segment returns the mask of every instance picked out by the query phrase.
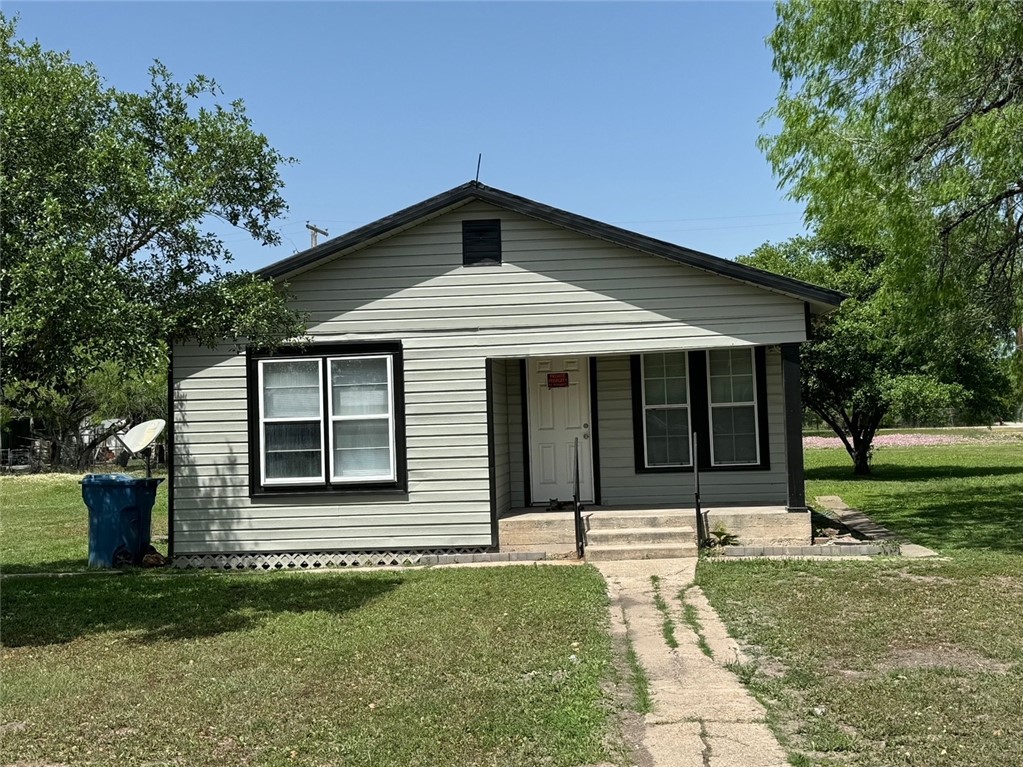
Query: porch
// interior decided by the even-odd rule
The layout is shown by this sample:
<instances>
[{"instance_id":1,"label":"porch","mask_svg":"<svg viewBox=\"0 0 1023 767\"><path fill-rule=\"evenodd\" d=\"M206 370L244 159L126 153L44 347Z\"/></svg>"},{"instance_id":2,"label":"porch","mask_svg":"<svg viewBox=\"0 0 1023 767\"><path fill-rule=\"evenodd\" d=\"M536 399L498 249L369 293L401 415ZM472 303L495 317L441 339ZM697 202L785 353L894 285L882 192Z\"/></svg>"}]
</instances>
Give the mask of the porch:
<instances>
[{"instance_id":1,"label":"porch","mask_svg":"<svg viewBox=\"0 0 1023 767\"><path fill-rule=\"evenodd\" d=\"M619 559L696 557L697 543L695 507L652 504L633 506L586 506L582 513L586 542L586 559L593 561ZM792 512L784 506L748 506L705 509L709 531L721 530L734 536L738 545L810 545L812 531L808 512ZM575 557L574 513L571 509L547 510L542 507L512 509L499 520L500 551L505 552L543 552L550 558Z\"/></svg>"},{"instance_id":2,"label":"porch","mask_svg":"<svg viewBox=\"0 0 1023 767\"><path fill-rule=\"evenodd\" d=\"M798 358L796 345L740 348L723 358L731 366L726 376L711 364L722 360L708 351L496 359L487 360L487 392L492 518L501 552L543 551L552 556L572 555L576 548L572 506L577 445L579 484L589 553L596 559L626 556L671 557L696 555L694 491L698 479L709 532L723 530L745 545L802 545L811 542L810 520L804 502Z\"/></svg>"}]
</instances>

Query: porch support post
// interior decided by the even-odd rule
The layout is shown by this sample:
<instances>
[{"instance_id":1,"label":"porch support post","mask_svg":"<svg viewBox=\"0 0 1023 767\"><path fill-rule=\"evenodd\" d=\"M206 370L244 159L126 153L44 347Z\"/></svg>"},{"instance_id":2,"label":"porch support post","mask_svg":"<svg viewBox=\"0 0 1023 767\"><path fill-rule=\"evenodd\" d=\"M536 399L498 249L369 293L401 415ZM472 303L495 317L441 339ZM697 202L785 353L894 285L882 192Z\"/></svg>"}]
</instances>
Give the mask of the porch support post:
<instances>
[{"instance_id":1,"label":"porch support post","mask_svg":"<svg viewBox=\"0 0 1023 767\"><path fill-rule=\"evenodd\" d=\"M489 486L489 500L491 520L491 551L500 551L496 477L496 438L495 415L495 402L493 372L494 359L486 358L485 363L485 396Z\"/></svg>"},{"instance_id":2,"label":"porch support post","mask_svg":"<svg viewBox=\"0 0 1023 767\"><path fill-rule=\"evenodd\" d=\"M799 344L781 344L782 383L785 420L785 451L787 475L787 509L791 512L806 512L802 432L802 415Z\"/></svg>"}]
</instances>

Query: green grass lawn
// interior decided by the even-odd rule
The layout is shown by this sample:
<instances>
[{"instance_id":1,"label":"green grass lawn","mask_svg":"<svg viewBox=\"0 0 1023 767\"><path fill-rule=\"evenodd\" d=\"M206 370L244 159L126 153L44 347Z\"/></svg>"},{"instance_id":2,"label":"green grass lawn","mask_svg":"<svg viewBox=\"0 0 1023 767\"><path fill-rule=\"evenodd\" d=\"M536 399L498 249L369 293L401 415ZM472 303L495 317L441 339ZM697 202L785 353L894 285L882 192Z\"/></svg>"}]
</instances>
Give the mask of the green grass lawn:
<instances>
[{"instance_id":1,"label":"green grass lawn","mask_svg":"<svg viewBox=\"0 0 1023 767\"><path fill-rule=\"evenodd\" d=\"M614 676L604 582L592 567L518 566L487 569L412 570L392 572L240 574L194 573L7 579L3 584L0 750L5 764L142 765L579 765L619 759L621 752L603 684Z\"/></svg>"},{"instance_id":2,"label":"green grass lawn","mask_svg":"<svg viewBox=\"0 0 1023 767\"><path fill-rule=\"evenodd\" d=\"M772 724L791 751L795 765L919 765L928 767L1023 764L1023 620L1023 547L1017 525L1023 510L1023 451L1019 446L998 444L884 449L876 451L874 478L855 479L844 450L814 450L807 453L808 496L837 495L887 526L941 552L942 560L877 560L869 562L701 562L697 578L732 632L752 647L755 663L739 670L768 709Z\"/></svg>"},{"instance_id":3,"label":"green grass lawn","mask_svg":"<svg viewBox=\"0 0 1023 767\"><path fill-rule=\"evenodd\" d=\"M604 582L592 567L551 566L317 573L243 573L131 571L126 574L17 577L28 572L74 572L86 569L88 521L77 474L0 477L0 568L7 575L0 586L0 763L20 765L426 765L575 765L624 760L609 684L616 683ZM153 536L166 536L166 489L162 484L154 513Z\"/></svg>"},{"instance_id":4,"label":"green grass lawn","mask_svg":"<svg viewBox=\"0 0 1023 767\"><path fill-rule=\"evenodd\" d=\"M5 475L0 477L0 569L3 573L80 571L87 568L88 552L88 513L82 498L80 481L83 475L57 474L35 474L19 476ZM165 481L159 487L152 517L152 537L158 549L166 554L167 516L167 492Z\"/></svg>"}]
</instances>

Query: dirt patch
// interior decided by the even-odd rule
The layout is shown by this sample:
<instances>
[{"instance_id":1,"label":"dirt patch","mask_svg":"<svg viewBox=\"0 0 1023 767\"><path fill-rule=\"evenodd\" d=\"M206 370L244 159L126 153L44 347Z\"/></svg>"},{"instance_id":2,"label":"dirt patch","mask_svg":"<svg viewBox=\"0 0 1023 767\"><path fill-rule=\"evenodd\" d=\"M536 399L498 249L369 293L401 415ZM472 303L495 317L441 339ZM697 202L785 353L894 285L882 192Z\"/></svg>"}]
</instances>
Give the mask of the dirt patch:
<instances>
[{"instance_id":1,"label":"dirt patch","mask_svg":"<svg viewBox=\"0 0 1023 767\"><path fill-rule=\"evenodd\" d=\"M955 584L954 580L942 576L922 575L899 570L895 571L896 577L918 583L937 584Z\"/></svg>"},{"instance_id":2,"label":"dirt patch","mask_svg":"<svg viewBox=\"0 0 1023 767\"><path fill-rule=\"evenodd\" d=\"M27 727L27 723L22 721L12 721L0 725L0 734L15 733L24 731Z\"/></svg>"},{"instance_id":3,"label":"dirt patch","mask_svg":"<svg viewBox=\"0 0 1023 767\"><path fill-rule=\"evenodd\" d=\"M778 679L784 677L788 671L787 666L778 660L765 654L762 654L756 657L755 664L756 669L759 674L766 678L773 679ZM741 648L749 654L754 652L754 648L745 647Z\"/></svg>"},{"instance_id":4,"label":"dirt patch","mask_svg":"<svg viewBox=\"0 0 1023 767\"><path fill-rule=\"evenodd\" d=\"M934 669L943 668L1001 674L1006 674L1013 665L985 657L976 652L953 646L938 646L936 647L926 647L904 648L895 650L877 664L878 671L891 671L901 669Z\"/></svg>"},{"instance_id":5,"label":"dirt patch","mask_svg":"<svg viewBox=\"0 0 1023 767\"><path fill-rule=\"evenodd\" d=\"M995 576L990 579L993 583L1013 591L1018 591L1023 590L1023 578L1021 578L1010 576Z\"/></svg>"},{"instance_id":6,"label":"dirt patch","mask_svg":"<svg viewBox=\"0 0 1023 767\"><path fill-rule=\"evenodd\" d=\"M7 763L2 767L70 767L65 763L57 763L40 760L21 760L11 763Z\"/></svg>"}]
</instances>

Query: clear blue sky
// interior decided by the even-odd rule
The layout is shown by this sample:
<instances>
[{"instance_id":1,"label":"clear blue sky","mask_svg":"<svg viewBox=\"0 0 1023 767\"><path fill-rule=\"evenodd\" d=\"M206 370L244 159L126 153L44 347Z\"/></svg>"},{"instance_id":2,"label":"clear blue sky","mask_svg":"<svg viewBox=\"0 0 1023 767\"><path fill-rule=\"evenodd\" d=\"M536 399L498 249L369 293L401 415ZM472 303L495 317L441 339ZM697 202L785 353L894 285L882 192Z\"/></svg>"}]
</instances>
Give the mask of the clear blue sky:
<instances>
[{"instance_id":1,"label":"clear blue sky","mask_svg":"<svg viewBox=\"0 0 1023 767\"><path fill-rule=\"evenodd\" d=\"M19 35L94 63L111 86L138 91L146 86L148 65L157 57L181 80L200 72L216 78L229 98L243 97L255 125L279 150L300 160L284 172L290 210L281 225L285 240L280 249L261 248L235 233L228 238L241 268L257 268L308 246L307 219L337 235L473 178L478 151L483 153L481 182L552 205L725 257L746 253L765 240L778 241L803 232L801 205L785 200L756 144L759 116L770 107L779 86L764 39L774 25L774 6L769 3L393 3L201 2L42 3L6 1L5 14L20 14Z\"/></svg>"}]
</instances>

